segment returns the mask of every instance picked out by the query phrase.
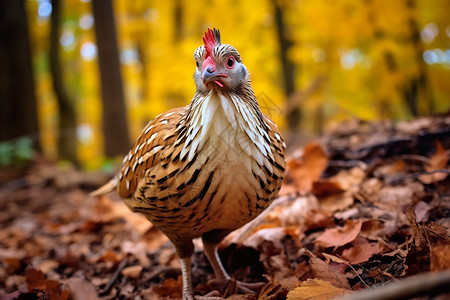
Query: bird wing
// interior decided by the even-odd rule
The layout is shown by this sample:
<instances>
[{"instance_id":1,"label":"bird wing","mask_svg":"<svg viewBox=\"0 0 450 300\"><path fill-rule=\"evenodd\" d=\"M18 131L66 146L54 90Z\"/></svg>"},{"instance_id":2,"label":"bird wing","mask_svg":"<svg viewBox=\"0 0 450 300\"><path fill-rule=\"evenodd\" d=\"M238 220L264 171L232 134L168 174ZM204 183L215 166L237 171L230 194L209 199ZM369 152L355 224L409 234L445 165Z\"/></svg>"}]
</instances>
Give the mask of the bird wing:
<instances>
[{"instance_id":1,"label":"bird wing","mask_svg":"<svg viewBox=\"0 0 450 300\"><path fill-rule=\"evenodd\" d=\"M90 194L90 196L98 196L117 189L118 194L123 198L129 198L134 194L139 182L145 175L146 170L150 169L159 163L163 157L164 150L173 145L177 137L176 128L180 121L181 117L185 115L189 106L184 107L172 109L156 117L146 125L142 132L129 152L124 158L121 171L111 180L106 184Z\"/></svg>"},{"instance_id":2,"label":"bird wing","mask_svg":"<svg viewBox=\"0 0 450 300\"><path fill-rule=\"evenodd\" d=\"M274 162L272 163L283 178L284 171L286 166L285 158L286 152L286 145L282 136L276 124L267 116L263 114L266 124L268 125L269 129L268 133L270 138L272 150L274 155Z\"/></svg>"}]
</instances>

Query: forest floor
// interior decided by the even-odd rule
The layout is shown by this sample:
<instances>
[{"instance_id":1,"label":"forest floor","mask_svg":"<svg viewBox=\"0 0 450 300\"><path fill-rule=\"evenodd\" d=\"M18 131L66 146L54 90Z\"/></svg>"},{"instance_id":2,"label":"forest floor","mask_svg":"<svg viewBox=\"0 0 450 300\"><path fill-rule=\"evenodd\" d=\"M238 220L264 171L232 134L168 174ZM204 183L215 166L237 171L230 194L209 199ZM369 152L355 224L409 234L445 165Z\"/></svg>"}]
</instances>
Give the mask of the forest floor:
<instances>
[{"instance_id":1,"label":"forest floor","mask_svg":"<svg viewBox=\"0 0 450 300\"><path fill-rule=\"evenodd\" d=\"M342 295L353 296L363 289L371 290L420 275L430 279L436 273L445 284L420 287L425 299L445 299L449 294L450 246L449 240L450 220L450 175L449 159L450 139L450 115L443 115L394 124L389 122L375 123L352 121L344 123L320 140L292 152L288 160L286 179L278 197L270 208L254 221L228 236L220 245L220 255L225 267L235 279L250 282L263 281L267 284L253 295L230 295L234 292L232 284L221 294L230 299L328 299ZM44 161L35 161L26 169L5 169L0 171L0 299L181 299L181 281L179 264L173 249L165 236L157 230L141 215L131 213L114 192L98 198L88 198L88 193L109 179L104 174L83 172ZM193 282L195 293L201 295L212 291L212 271L201 249L201 243L196 242L196 251L193 263ZM413 287L406 284L393 299L408 299Z\"/></svg>"}]
</instances>

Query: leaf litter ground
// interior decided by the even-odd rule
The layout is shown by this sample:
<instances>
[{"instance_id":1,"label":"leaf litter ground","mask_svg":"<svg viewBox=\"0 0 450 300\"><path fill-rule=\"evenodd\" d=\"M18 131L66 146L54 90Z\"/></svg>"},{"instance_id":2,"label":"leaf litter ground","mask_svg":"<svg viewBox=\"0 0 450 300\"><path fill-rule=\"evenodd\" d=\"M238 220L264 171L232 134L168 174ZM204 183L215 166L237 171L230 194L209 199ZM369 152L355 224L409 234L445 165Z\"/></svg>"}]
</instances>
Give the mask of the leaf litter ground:
<instances>
[{"instance_id":1,"label":"leaf litter ground","mask_svg":"<svg viewBox=\"0 0 450 300\"><path fill-rule=\"evenodd\" d=\"M447 278L450 267L450 178L449 174L450 116L436 116L396 124L353 121L342 124L323 139L295 151L288 158L286 180L275 203L253 222L234 232L220 246L220 256L226 267L236 280L268 283L253 295L233 295L235 287L231 284L220 294L231 299L326 299L355 294L356 290L369 289L416 275L443 272ZM104 174L82 172L43 161L37 161L26 170L7 169L0 171L0 299L179 299L181 294L181 280L178 260L169 241L142 216L130 212L115 194L90 199L86 194L107 180ZM201 244L197 240L193 268L193 283L196 294L205 294L214 290L212 271L201 250ZM426 288L425 295L440 294ZM441 295L422 298L445 297Z\"/></svg>"}]
</instances>

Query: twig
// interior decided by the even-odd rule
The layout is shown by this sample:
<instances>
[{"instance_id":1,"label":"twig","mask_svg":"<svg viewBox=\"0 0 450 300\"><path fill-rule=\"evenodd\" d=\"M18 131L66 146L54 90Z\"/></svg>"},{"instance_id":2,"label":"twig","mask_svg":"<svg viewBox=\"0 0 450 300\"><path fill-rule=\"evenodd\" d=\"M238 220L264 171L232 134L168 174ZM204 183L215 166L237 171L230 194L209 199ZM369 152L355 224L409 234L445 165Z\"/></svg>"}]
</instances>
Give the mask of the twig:
<instances>
[{"instance_id":1,"label":"twig","mask_svg":"<svg viewBox=\"0 0 450 300\"><path fill-rule=\"evenodd\" d=\"M233 236L230 242L238 244L242 242L246 237L250 235L254 230L256 228L264 222L266 216L276 207L285 203L288 203L296 200L297 197L291 195L280 197L275 199L269 207L257 217L252 221L248 223L238 230L237 235Z\"/></svg>"},{"instance_id":2,"label":"twig","mask_svg":"<svg viewBox=\"0 0 450 300\"><path fill-rule=\"evenodd\" d=\"M398 155L396 158L404 160L409 160L421 162L427 165L430 165L430 159L427 157L422 156L413 154L404 154L402 155Z\"/></svg>"},{"instance_id":3,"label":"twig","mask_svg":"<svg viewBox=\"0 0 450 300\"><path fill-rule=\"evenodd\" d=\"M343 300L364 300L368 299L375 300L399 300L408 299L425 295L429 296L434 295L442 294L450 292L450 270L446 270L441 272L427 273L407 278L375 288L368 289L341 297L336 299Z\"/></svg>"},{"instance_id":4,"label":"twig","mask_svg":"<svg viewBox=\"0 0 450 300\"><path fill-rule=\"evenodd\" d=\"M356 275L367 288L369 288L369 287L365 282L360 276L353 266L348 262L340 256L339 255L335 255L340 259L341 259L344 264L351 268Z\"/></svg>"},{"instance_id":5,"label":"twig","mask_svg":"<svg viewBox=\"0 0 450 300\"><path fill-rule=\"evenodd\" d=\"M126 266L128 263L128 257L125 257L120 263L116 270L113 274L111 278L106 286L103 290L99 291L99 296L104 296L109 293L114 284L117 280L121 272Z\"/></svg>"},{"instance_id":6,"label":"twig","mask_svg":"<svg viewBox=\"0 0 450 300\"><path fill-rule=\"evenodd\" d=\"M284 115L288 115L294 110L299 107L299 106L302 102L310 97L316 91L317 91L321 84L326 81L327 77L323 75L319 75L310 82L308 87L305 90L301 91L297 91L290 95L288 99L287 103L284 108Z\"/></svg>"},{"instance_id":7,"label":"twig","mask_svg":"<svg viewBox=\"0 0 450 300\"><path fill-rule=\"evenodd\" d=\"M366 168L367 164L364 162L360 160L332 160L328 162L328 167L346 168L350 168L357 167Z\"/></svg>"},{"instance_id":8,"label":"twig","mask_svg":"<svg viewBox=\"0 0 450 300\"><path fill-rule=\"evenodd\" d=\"M436 131L424 132L419 132L418 134L408 137L402 136L390 138L384 141L359 148L359 149L352 150L342 147L333 147L332 145L328 145L328 151L330 152L330 156L333 157L338 154L339 154L348 160L363 160L376 151L382 151L382 153L378 153L378 157L385 157L389 154L396 154L395 149L396 147L400 148L404 151L408 149L415 149L418 145L422 145L427 142L433 141L437 139L448 138L450 135L450 127ZM405 153L396 153L402 155L409 155ZM396 134L403 134L397 131Z\"/></svg>"},{"instance_id":9,"label":"twig","mask_svg":"<svg viewBox=\"0 0 450 300\"><path fill-rule=\"evenodd\" d=\"M438 169L440 170L436 170L420 172L408 175L396 175L386 178L386 182L389 184L390 184L406 180L407 179L413 179L417 178L422 175L429 175L439 173L443 173L450 174L450 170L448 169Z\"/></svg>"}]
</instances>

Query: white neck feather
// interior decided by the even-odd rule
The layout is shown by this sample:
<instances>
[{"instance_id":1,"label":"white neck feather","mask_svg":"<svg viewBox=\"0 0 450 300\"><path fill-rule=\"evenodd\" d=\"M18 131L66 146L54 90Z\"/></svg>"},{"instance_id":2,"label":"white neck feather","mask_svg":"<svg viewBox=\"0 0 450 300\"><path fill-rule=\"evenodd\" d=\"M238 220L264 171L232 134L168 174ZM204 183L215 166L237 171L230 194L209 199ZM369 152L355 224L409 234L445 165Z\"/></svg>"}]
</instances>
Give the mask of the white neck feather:
<instances>
[{"instance_id":1,"label":"white neck feather","mask_svg":"<svg viewBox=\"0 0 450 300\"><path fill-rule=\"evenodd\" d=\"M270 165L267 160L267 156L273 158L270 146L267 142L270 139L263 123L264 121L257 114L254 108L244 100L235 95L225 95L211 90L207 95L198 99L191 108L191 115L186 121L189 128L186 135L185 145L181 153L181 158L188 154L187 160L192 160L196 152L208 151L216 151L215 155L234 155L240 157L243 155L254 158L257 163L261 165ZM249 161L248 167L251 168Z\"/></svg>"}]
</instances>

